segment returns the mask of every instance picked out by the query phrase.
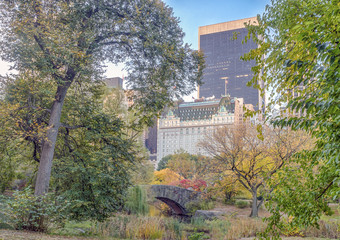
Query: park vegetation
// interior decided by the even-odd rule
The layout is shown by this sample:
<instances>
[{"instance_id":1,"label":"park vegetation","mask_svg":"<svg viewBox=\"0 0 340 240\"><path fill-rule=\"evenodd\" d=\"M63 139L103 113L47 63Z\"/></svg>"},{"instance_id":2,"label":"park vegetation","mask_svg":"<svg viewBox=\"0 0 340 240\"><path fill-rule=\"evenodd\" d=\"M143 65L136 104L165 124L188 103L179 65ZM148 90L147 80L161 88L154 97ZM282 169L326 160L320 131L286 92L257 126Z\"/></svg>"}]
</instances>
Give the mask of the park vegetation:
<instances>
[{"instance_id":1,"label":"park vegetation","mask_svg":"<svg viewBox=\"0 0 340 240\"><path fill-rule=\"evenodd\" d=\"M155 170L142 143L142 134L145 128L153 124L156 116L176 99L191 92L200 81L204 65L203 55L182 42L184 34L170 8L160 0L121 0L113 1L0 0L0 57L11 63L17 73L0 77L0 228L35 231L63 235L83 235L101 238L130 239L237 239L247 237L274 238L286 236L339 238L339 208L333 204L339 199L339 105L340 73L339 26L340 4L334 0L273 0L263 15L258 17L258 25L248 25L249 34L260 46L243 56L243 60L256 60L254 79L249 84L260 89L259 80L263 80L270 101L265 116L267 121L260 125L253 125L246 122L208 132L199 144L205 155L194 155L181 150L162 158ZM189 216L182 218L174 215L172 209L152 196L149 186L154 184L171 185L199 192L203 200L185 205ZM132 107L126 107L124 92L118 89L109 89L103 82L104 62L124 63L128 74L126 78ZM212 219L192 217L196 210L210 210L214 208L227 210L222 214Z\"/></svg>"},{"instance_id":2,"label":"park vegetation","mask_svg":"<svg viewBox=\"0 0 340 240\"><path fill-rule=\"evenodd\" d=\"M259 88L257 83L261 78L265 83L265 89L270 98L268 106L268 115L278 106L286 109L284 114L276 117L267 116L269 121L274 127L283 128L289 127L294 130L304 130L316 140L314 147L309 150L299 152L290 159L291 164L287 165L280 173L279 181L273 181L270 185L278 187L271 194L270 201L267 206L273 215L269 219L268 232L274 233L283 227L282 220L287 215L291 217L291 227L312 226L317 226L321 215L330 211L327 203L331 200L336 201L340 196L339 134L340 112L339 104L340 88L340 53L339 42L340 36L339 21L340 6L338 0L313 0L309 1L281 0L273 0L271 5L267 6L264 14L258 17L258 26L249 26L249 37L252 36L260 47L252 51L243 58L247 60L253 59L257 63L253 70L255 74L253 80L249 84Z\"/></svg>"}]
</instances>

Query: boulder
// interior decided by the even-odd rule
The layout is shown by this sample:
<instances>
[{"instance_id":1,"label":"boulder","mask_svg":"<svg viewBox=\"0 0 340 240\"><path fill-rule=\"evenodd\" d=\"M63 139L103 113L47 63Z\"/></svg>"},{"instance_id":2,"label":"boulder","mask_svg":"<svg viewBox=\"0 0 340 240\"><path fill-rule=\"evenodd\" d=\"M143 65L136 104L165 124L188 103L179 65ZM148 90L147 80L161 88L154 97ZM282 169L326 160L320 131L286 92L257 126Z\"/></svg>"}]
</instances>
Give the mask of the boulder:
<instances>
[{"instance_id":1,"label":"boulder","mask_svg":"<svg viewBox=\"0 0 340 240\"><path fill-rule=\"evenodd\" d=\"M215 219L224 214L225 213L221 211L207 210L197 210L194 215L193 218L198 218L206 220L211 220Z\"/></svg>"}]
</instances>

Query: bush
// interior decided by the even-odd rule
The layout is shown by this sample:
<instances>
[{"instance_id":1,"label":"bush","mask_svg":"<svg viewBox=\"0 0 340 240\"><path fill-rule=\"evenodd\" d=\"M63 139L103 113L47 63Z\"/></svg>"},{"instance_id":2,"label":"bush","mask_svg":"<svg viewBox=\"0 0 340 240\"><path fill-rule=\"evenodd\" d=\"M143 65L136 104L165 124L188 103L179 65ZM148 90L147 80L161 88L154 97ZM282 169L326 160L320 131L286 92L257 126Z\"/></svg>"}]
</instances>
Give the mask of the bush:
<instances>
[{"instance_id":1,"label":"bush","mask_svg":"<svg viewBox=\"0 0 340 240\"><path fill-rule=\"evenodd\" d=\"M207 235L203 232L196 232L194 233L189 236L188 235L188 240L198 240L209 239L209 236Z\"/></svg>"},{"instance_id":2,"label":"bush","mask_svg":"<svg viewBox=\"0 0 340 240\"><path fill-rule=\"evenodd\" d=\"M235 204L237 207L242 209L248 207L249 205L250 204L246 201L238 200L240 201L236 201Z\"/></svg>"},{"instance_id":3,"label":"bush","mask_svg":"<svg viewBox=\"0 0 340 240\"><path fill-rule=\"evenodd\" d=\"M64 210L69 206L66 202L62 202L60 198L55 199L52 194L47 194L43 196L34 196L30 188L27 188L22 191L18 191L14 192L13 197L9 199L7 203L7 207L5 211L5 215L7 215L7 220L10 225L13 225L14 228L19 230L23 229L33 231L43 232L47 231L49 224L53 222L54 223L62 224L66 218L66 215L62 214L66 211Z\"/></svg>"}]
</instances>

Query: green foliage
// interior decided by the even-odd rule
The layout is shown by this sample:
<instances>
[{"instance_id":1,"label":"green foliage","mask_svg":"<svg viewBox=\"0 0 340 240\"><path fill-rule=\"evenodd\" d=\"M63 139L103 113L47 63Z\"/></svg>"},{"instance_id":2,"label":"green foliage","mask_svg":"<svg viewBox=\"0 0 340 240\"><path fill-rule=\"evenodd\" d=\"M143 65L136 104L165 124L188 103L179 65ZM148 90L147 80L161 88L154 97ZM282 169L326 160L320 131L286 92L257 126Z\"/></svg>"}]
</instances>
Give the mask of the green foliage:
<instances>
[{"instance_id":1,"label":"green foliage","mask_svg":"<svg viewBox=\"0 0 340 240\"><path fill-rule=\"evenodd\" d=\"M251 84L256 85L259 79L263 79L270 98L269 111L278 105L286 108L286 112L282 115L271 120L275 127L285 127L289 126L293 129L303 129L317 139L314 149L297 154L290 165L281 172L278 181L272 181L272 186L279 184L276 190L271 194L268 208L273 214L269 219L268 231L277 229L282 227L281 218L281 211L293 217L292 222L295 226L316 225L321 214L330 211L326 203L328 198L338 199L340 195L340 151L339 128L340 120L340 51L339 46L340 6L338 0L312 0L308 1L298 0L273 0L271 5L267 7L265 12L259 19L259 26L249 27L251 34L256 40L260 47L250 52L244 59L255 59L258 65L253 68L255 76ZM256 39L256 35L262 37Z\"/></svg>"},{"instance_id":2,"label":"green foliage","mask_svg":"<svg viewBox=\"0 0 340 240\"><path fill-rule=\"evenodd\" d=\"M145 189L140 186L136 186L130 187L126 199L125 207L129 213L145 215L149 212L149 207L147 202L146 193Z\"/></svg>"},{"instance_id":3,"label":"green foliage","mask_svg":"<svg viewBox=\"0 0 340 240\"><path fill-rule=\"evenodd\" d=\"M157 171L159 171L163 169L167 168L168 161L171 159L172 155L168 155L164 157L159 161L157 169Z\"/></svg>"},{"instance_id":4,"label":"green foliage","mask_svg":"<svg viewBox=\"0 0 340 240\"><path fill-rule=\"evenodd\" d=\"M208 157L200 155L189 154L182 149L180 149L173 154L165 156L166 157L162 158L157 168L161 170L167 168L179 174L186 179L202 179L209 174L214 166L213 161Z\"/></svg>"},{"instance_id":5,"label":"green foliage","mask_svg":"<svg viewBox=\"0 0 340 240\"><path fill-rule=\"evenodd\" d=\"M0 229L5 227L6 226L7 226L6 222L8 222L8 217L6 213L6 211L8 207L7 203L8 201L8 197L4 196L0 194Z\"/></svg>"},{"instance_id":6,"label":"green foliage","mask_svg":"<svg viewBox=\"0 0 340 240\"><path fill-rule=\"evenodd\" d=\"M188 235L188 240L196 240L209 239L209 236L207 235L203 232L196 232L197 230L194 232L196 233L194 233L189 236Z\"/></svg>"},{"instance_id":7,"label":"green foliage","mask_svg":"<svg viewBox=\"0 0 340 240\"><path fill-rule=\"evenodd\" d=\"M145 159L147 160L142 160L135 163L130 173L131 179L131 184L134 185L142 185L151 184L154 178L154 166L149 159Z\"/></svg>"},{"instance_id":8,"label":"green foliage","mask_svg":"<svg viewBox=\"0 0 340 240\"><path fill-rule=\"evenodd\" d=\"M70 219L95 219L102 220L123 206L125 193L128 188L133 161L138 162L143 156L139 155L139 149L136 138L130 137L124 120L108 109L103 109L103 84L95 80L94 82L70 87L69 94L66 99L61 117L63 125L60 129L56 145L52 175L51 189L71 202L73 207L68 209ZM17 164L15 167L16 175L23 166L30 164L33 169L37 167L47 126L48 118L45 107L52 103L47 94L53 86L46 84L48 79L39 79L32 77L27 73L27 77L24 73L21 79L8 79L5 86L8 89L17 89L17 91L5 91L5 97L8 101L1 102L0 109L6 113L1 120L6 123L0 138L6 138L10 134L9 144L0 146L5 148L8 158L7 164ZM42 107L33 108L27 107L27 100L30 105L35 104Z\"/></svg>"},{"instance_id":9,"label":"green foliage","mask_svg":"<svg viewBox=\"0 0 340 240\"><path fill-rule=\"evenodd\" d=\"M235 204L237 207L242 209L248 207L249 205L250 204L246 201L241 200L237 200L236 202L235 200Z\"/></svg>"},{"instance_id":10,"label":"green foliage","mask_svg":"<svg viewBox=\"0 0 340 240\"><path fill-rule=\"evenodd\" d=\"M69 207L69 203L64 201L60 198L55 198L50 194L45 195L40 197L34 196L32 191L29 187L22 191L17 191L13 194L13 198L10 198L7 202L8 206L5 213L8 217L8 223L13 226L17 229L24 229L26 230L43 232L47 231L49 224L53 223L58 224L62 224L67 217L65 214L65 209Z\"/></svg>"},{"instance_id":11,"label":"green foliage","mask_svg":"<svg viewBox=\"0 0 340 240\"><path fill-rule=\"evenodd\" d=\"M15 173L15 167L14 161L11 161L11 155L7 155L7 151L6 147L4 151L2 151L0 150L0 194L4 192L7 187L8 187L10 183L14 178L16 174ZM1 146L0 148L3 148L5 146L1 143L0 142Z\"/></svg>"},{"instance_id":12,"label":"green foliage","mask_svg":"<svg viewBox=\"0 0 340 240\"><path fill-rule=\"evenodd\" d=\"M93 234L92 231L93 227L96 223L95 221L91 221L87 220L89 221L80 221L82 222L76 221L66 221L64 225L62 227L52 228L49 229L49 233L55 235L59 235L76 236L74 235L88 236Z\"/></svg>"}]
</instances>

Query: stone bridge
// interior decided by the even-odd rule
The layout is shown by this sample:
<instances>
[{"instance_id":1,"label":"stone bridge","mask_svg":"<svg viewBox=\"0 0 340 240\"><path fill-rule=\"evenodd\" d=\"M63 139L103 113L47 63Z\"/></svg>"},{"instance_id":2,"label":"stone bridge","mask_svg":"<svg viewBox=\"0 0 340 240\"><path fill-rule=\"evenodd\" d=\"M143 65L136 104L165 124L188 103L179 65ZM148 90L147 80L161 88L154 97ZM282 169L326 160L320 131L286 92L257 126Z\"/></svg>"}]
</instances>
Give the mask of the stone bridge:
<instances>
[{"instance_id":1,"label":"stone bridge","mask_svg":"<svg viewBox=\"0 0 340 240\"><path fill-rule=\"evenodd\" d=\"M201 200L201 193L199 192L194 191L174 186L164 185L152 185L151 188L152 193L156 199L158 199L163 202L167 204L176 214L181 215L185 215L187 214L187 210L185 208L186 204L190 202L197 201Z\"/></svg>"}]
</instances>

